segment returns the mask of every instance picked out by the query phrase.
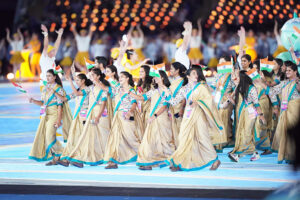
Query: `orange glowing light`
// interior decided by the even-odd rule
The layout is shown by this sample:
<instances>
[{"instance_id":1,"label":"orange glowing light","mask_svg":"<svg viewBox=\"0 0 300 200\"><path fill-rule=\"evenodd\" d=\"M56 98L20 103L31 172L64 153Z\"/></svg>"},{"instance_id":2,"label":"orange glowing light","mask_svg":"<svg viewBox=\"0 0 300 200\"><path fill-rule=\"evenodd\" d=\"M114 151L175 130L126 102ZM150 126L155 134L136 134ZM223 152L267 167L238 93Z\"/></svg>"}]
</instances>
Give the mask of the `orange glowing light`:
<instances>
[{"instance_id":1,"label":"orange glowing light","mask_svg":"<svg viewBox=\"0 0 300 200\"><path fill-rule=\"evenodd\" d=\"M166 21L170 21L170 17L169 16L165 16L164 19Z\"/></svg>"},{"instance_id":2,"label":"orange glowing light","mask_svg":"<svg viewBox=\"0 0 300 200\"><path fill-rule=\"evenodd\" d=\"M158 16L156 16L155 19L155 21L159 22L160 20L161 22L161 18Z\"/></svg>"},{"instance_id":3,"label":"orange glowing light","mask_svg":"<svg viewBox=\"0 0 300 200\"><path fill-rule=\"evenodd\" d=\"M159 12L158 14L161 18L162 16L163 18L164 14L163 12Z\"/></svg>"},{"instance_id":4,"label":"orange glowing light","mask_svg":"<svg viewBox=\"0 0 300 200\"><path fill-rule=\"evenodd\" d=\"M272 14L268 14L268 18L271 19L273 19L273 15Z\"/></svg>"},{"instance_id":5,"label":"orange glowing light","mask_svg":"<svg viewBox=\"0 0 300 200\"><path fill-rule=\"evenodd\" d=\"M148 15L146 18L145 16L145 21L149 22L151 19Z\"/></svg>"},{"instance_id":6,"label":"orange glowing light","mask_svg":"<svg viewBox=\"0 0 300 200\"><path fill-rule=\"evenodd\" d=\"M84 10L88 10L90 6L87 4L84 6Z\"/></svg>"},{"instance_id":7,"label":"orange glowing light","mask_svg":"<svg viewBox=\"0 0 300 200\"><path fill-rule=\"evenodd\" d=\"M219 24L215 24L214 26L216 29L220 29L220 25Z\"/></svg>"},{"instance_id":8,"label":"orange glowing light","mask_svg":"<svg viewBox=\"0 0 300 200\"><path fill-rule=\"evenodd\" d=\"M225 17L226 16L228 15L228 12L225 10L223 10L222 13Z\"/></svg>"},{"instance_id":9,"label":"orange glowing light","mask_svg":"<svg viewBox=\"0 0 300 200\"><path fill-rule=\"evenodd\" d=\"M216 9L219 13L220 12L222 11L222 8L218 6Z\"/></svg>"},{"instance_id":10,"label":"orange glowing light","mask_svg":"<svg viewBox=\"0 0 300 200\"><path fill-rule=\"evenodd\" d=\"M149 28L152 32L153 31L155 30L155 26L154 25L150 25Z\"/></svg>"},{"instance_id":11,"label":"orange glowing light","mask_svg":"<svg viewBox=\"0 0 300 200\"><path fill-rule=\"evenodd\" d=\"M170 11L169 14L169 16L174 16L174 12Z\"/></svg>"},{"instance_id":12,"label":"orange glowing light","mask_svg":"<svg viewBox=\"0 0 300 200\"><path fill-rule=\"evenodd\" d=\"M140 12L140 17L144 18L146 15L143 11L141 14Z\"/></svg>"},{"instance_id":13,"label":"orange glowing light","mask_svg":"<svg viewBox=\"0 0 300 200\"><path fill-rule=\"evenodd\" d=\"M238 15L238 13L235 9L233 12L234 15Z\"/></svg>"},{"instance_id":14,"label":"orange glowing light","mask_svg":"<svg viewBox=\"0 0 300 200\"><path fill-rule=\"evenodd\" d=\"M134 21L139 22L140 20L140 18L139 17L135 17L134 20Z\"/></svg>"},{"instance_id":15,"label":"orange glowing light","mask_svg":"<svg viewBox=\"0 0 300 200\"><path fill-rule=\"evenodd\" d=\"M137 25L137 24L134 20L132 23L131 21L131 26L133 26L133 27Z\"/></svg>"},{"instance_id":16,"label":"orange glowing light","mask_svg":"<svg viewBox=\"0 0 300 200\"><path fill-rule=\"evenodd\" d=\"M150 12L149 15L150 17L154 17L155 15L155 13L154 12Z\"/></svg>"},{"instance_id":17,"label":"orange glowing light","mask_svg":"<svg viewBox=\"0 0 300 200\"><path fill-rule=\"evenodd\" d=\"M120 31L124 31L125 29L125 27L124 26L120 26Z\"/></svg>"}]
</instances>

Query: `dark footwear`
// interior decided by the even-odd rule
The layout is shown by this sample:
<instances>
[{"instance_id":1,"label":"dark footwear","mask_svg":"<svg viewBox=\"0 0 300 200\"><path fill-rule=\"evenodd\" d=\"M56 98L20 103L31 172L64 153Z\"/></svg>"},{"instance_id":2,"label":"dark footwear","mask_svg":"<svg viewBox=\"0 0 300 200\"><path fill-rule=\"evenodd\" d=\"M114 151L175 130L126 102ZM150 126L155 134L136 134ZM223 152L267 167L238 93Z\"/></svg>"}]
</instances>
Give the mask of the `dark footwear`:
<instances>
[{"instance_id":1,"label":"dark footwear","mask_svg":"<svg viewBox=\"0 0 300 200\"><path fill-rule=\"evenodd\" d=\"M57 162L53 160L45 164L47 166L57 165Z\"/></svg>"},{"instance_id":2,"label":"dark footwear","mask_svg":"<svg viewBox=\"0 0 300 200\"><path fill-rule=\"evenodd\" d=\"M217 170L221 163L218 159L217 161L214 162L210 169L210 170L215 171L213 170Z\"/></svg>"},{"instance_id":3,"label":"dark footwear","mask_svg":"<svg viewBox=\"0 0 300 200\"><path fill-rule=\"evenodd\" d=\"M83 168L83 163L73 162L69 163L74 166L79 168Z\"/></svg>"},{"instance_id":4,"label":"dark footwear","mask_svg":"<svg viewBox=\"0 0 300 200\"><path fill-rule=\"evenodd\" d=\"M178 167L170 167L171 171L174 172L180 171L182 170Z\"/></svg>"},{"instance_id":5,"label":"dark footwear","mask_svg":"<svg viewBox=\"0 0 300 200\"><path fill-rule=\"evenodd\" d=\"M139 169L142 170L152 170L152 167L150 166L140 166Z\"/></svg>"},{"instance_id":6,"label":"dark footwear","mask_svg":"<svg viewBox=\"0 0 300 200\"><path fill-rule=\"evenodd\" d=\"M67 161L60 160L56 162L58 163L57 164L61 165L65 167L68 167L69 166L69 162Z\"/></svg>"},{"instance_id":7,"label":"dark footwear","mask_svg":"<svg viewBox=\"0 0 300 200\"><path fill-rule=\"evenodd\" d=\"M239 159L238 155L231 153L229 153L228 156L232 161L237 162L239 161Z\"/></svg>"},{"instance_id":8,"label":"dark footwear","mask_svg":"<svg viewBox=\"0 0 300 200\"><path fill-rule=\"evenodd\" d=\"M118 167L118 165L116 164L109 164L109 165L104 168L107 169L117 169Z\"/></svg>"},{"instance_id":9,"label":"dark footwear","mask_svg":"<svg viewBox=\"0 0 300 200\"><path fill-rule=\"evenodd\" d=\"M268 150L266 150L262 153L260 154L263 155L267 155L272 154L272 151Z\"/></svg>"}]
</instances>

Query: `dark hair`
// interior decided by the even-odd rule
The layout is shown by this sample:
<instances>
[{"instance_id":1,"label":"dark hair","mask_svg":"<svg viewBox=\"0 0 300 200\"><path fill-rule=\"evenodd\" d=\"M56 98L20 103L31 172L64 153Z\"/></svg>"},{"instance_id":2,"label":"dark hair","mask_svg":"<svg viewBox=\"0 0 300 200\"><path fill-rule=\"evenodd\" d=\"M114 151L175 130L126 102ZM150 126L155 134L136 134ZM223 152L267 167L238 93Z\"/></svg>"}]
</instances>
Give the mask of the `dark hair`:
<instances>
[{"instance_id":1,"label":"dark hair","mask_svg":"<svg viewBox=\"0 0 300 200\"><path fill-rule=\"evenodd\" d=\"M121 74L122 74L128 78L129 78L128 83L131 87L134 87L134 83L133 78L131 74L125 71L122 71Z\"/></svg>"},{"instance_id":2,"label":"dark hair","mask_svg":"<svg viewBox=\"0 0 300 200\"><path fill-rule=\"evenodd\" d=\"M253 66L256 65L257 66L257 70L262 72L263 73L265 77L272 77L272 74L269 72L265 70L261 70L260 67L260 60L256 60L253 62Z\"/></svg>"},{"instance_id":3,"label":"dark hair","mask_svg":"<svg viewBox=\"0 0 300 200\"><path fill-rule=\"evenodd\" d=\"M125 53L126 53L127 58L130 60L131 59L131 55L133 55L134 51L133 49L127 49Z\"/></svg>"},{"instance_id":4,"label":"dark hair","mask_svg":"<svg viewBox=\"0 0 300 200\"><path fill-rule=\"evenodd\" d=\"M275 58L274 60L279 66L278 74L277 74L280 78L281 81L285 79L285 73L283 73L281 67L282 69L283 63L282 59L278 58ZM272 77L275 73L274 70L272 70L271 75Z\"/></svg>"},{"instance_id":5,"label":"dark hair","mask_svg":"<svg viewBox=\"0 0 300 200\"><path fill-rule=\"evenodd\" d=\"M95 60L97 60L98 63L103 65L103 66L105 69L108 63L108 59L105 57L101 56L97 56L96 55Z\"/></svg>"},{"instance_id":6,"label":"dark hair","mask_svg":"<svg viewBox=\"0 0 300 200\"><path fill-rule=\"evenodd\" d=\"M198 77L197 82L204 81L206 82L206 80L202 70L201 66L196 65L192 65L191 68L188 69L186 73L186 77L185 77L183 85L186 85L188 83L188 79L187 76L190 76L191 73L194 69L196 72Z\"/></svg>"},{"instance_id":7,"label":"dark hair","mask_svg":"<svg viewBox=\"0 0 300 200\"><path fill-rule=\"evenodd\" d=\"M249 61L250 61L249 68L252 69L253 67L251 60L251 56L248 54L244 54L241 58L241 59L244 58Z\"/></svg>"},{"instance_id":8,"label":"dark hair","mask_svg":"<svg viewBox=\"0 0 300 200\"><path fill-rule=\"evenodd\" d=\"M182 64L179 62L173 62L171 65L173 66L175 70L179 70L179 76L183 78L185 77L186 67Z\"/></svg>"},{"instance_id":9,"label":"dark hair","mask_svg":"<svg viewBox=\"0 0 300 200\"><path fill-rule=\"evenodd\" d=\"M169 87L171 84L165 71L161 70L159 70L160 77L162 78L163 84L167 87ZM155 89L157 89L158 88L158 84L154 82L154 84L153 84Z\"/></svg>"},{"instance_id":10,"label":"dark hair","mask_svg":"<svg viewBox=\"0 0 300 200\"><path fill-rule=\"evenodd\" d=\"M142 78L140 78L137 85L138 87L142 87L143 89L150 90L152 82L152 80L153 78L149 75L150 71L150 67L147 65L142 65L141 68L143 68L145 72L146 76L145 74L145 79L143 82Z\"/></svg>"},{"instance_id":11,"label":"dark hair","mask_svg":"<svg viewBox=\"0 0 300 200\"><path fill-rule=\"evenodd\" d=\"M91 80L87 78L87 76L85 74L81 73L76 76L80 79L83 80L84 80L84 84L87 86L89 86L93 84Z\"/></svg>"},{"instance_id":12,"label":"dark hair","mask_svg":"<svg viewBox=\"0 0 300 200\"><path fill-rule=\"evenodd\" d=\"M100 76L99 81L101 82L106 86L110 86L109 82L105 79L105 74L103 74L99 68L94 68L93 67L92 72L98 76Z\"/></svg>"},{"instance_id":13,"label":"dark hair","mask_svg":"<svg viewBox=\"0 0 300 200\"><path fill-rule=\"evenodd\" d=\"M116 66L112 65L110 65L106 67L109 68L114 74L115 72L114 77L118 82L119 80L118 72Z\"/></svg>"},{"instance_id":14,"label":"dark hair","mask_svg":"<svg viewBox=\"0 0 300 200\"><path fill-rule=\"evenodd\" d=\"M59 76L57 75L59 74L55 74L53 69L50 69L46 72L52 74L54 77L55 75L55 83L61 86L62 87L63 87L62 82Z\"/></svg>"},{"instance_id":15,"label":"dark hair","mask_svg":"<svg viewBox=\"0 0 300 200\"><path fill-rule=\"evenodd\" d=\"M239 93L241 94L244 100L248 98L247 97L249 91L249 87L252 85L253 85L252 79L247 75L245 70L241 70L239 74L239 77L240 81L237 87L235 95L235 102L237 106L239 99Z\"/></svg>"},{"instance_id":16,"label":"dark hair","mask_svg":"<svg viewBox=\"0 0 300 200\"><path fill-rule=\"evenodd\" d=\"M226 55L222 56L218 59L222 59L222 58L227 62L231 61L231 57Z\"/></svg>"},{"instance_id":17,"label":"dark hair","mask_svg":"<svg viewBox=\"0 0 300 200\"><path fill-rule=\"evenodd\" d=\"M285 61L284 63L286 67L288 67L292 69L292 70L297 72L297 77L299 77L299 74L297 65L291 61Z\"/></svg>"}]
</instances>

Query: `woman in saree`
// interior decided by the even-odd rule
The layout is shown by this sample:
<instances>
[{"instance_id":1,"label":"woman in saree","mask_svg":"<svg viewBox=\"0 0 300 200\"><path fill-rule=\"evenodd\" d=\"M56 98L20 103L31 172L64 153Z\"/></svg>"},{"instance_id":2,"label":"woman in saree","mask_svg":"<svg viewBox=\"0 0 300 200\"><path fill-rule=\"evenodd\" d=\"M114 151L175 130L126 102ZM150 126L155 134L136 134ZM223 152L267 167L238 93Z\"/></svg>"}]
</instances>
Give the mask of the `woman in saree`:
<instances>
[{"instance_id":1,"label":"woman in saree","mask_svg":"<svg viewBox=\"0 0 300 200\"><path fill-rule=\"evenodd\" d=\"M138 95L142 95L146 93L151 90L152 81L152 77L149 75L150 69L151 68L147 65L142 65L140 71L140 78L137 85L137 93ZM148 119L150 114L150 99L148 99L140 103L139 101L138 104L139 105L140 105L141 116L144 126L145 129L148 123Z\"/></svg>"},{"instance_id":2,"label":"woman in saree","mask_svg":"<svg viewBox=\"0 0 300 200\"><path fill-rule=\"evenodd\" d=\"M151 101L149 117L147 121L147 126L140 146L138 152L137 164L141 170L152 170L152 167L161 165L165 165L164 161L175 151L175 144L174 137L172 129L172 123L168 116L168 104L166 100L165 101L166 95L164 91L164 86L168 88L170 84L168 77L165 71L159 70L159 77L154 77L155 85L154 83L154 88L150 90L142 95L137 95L130 93L135 99L142 101Z\"/></svg>"},{"instance_id":3,"label":"woman in saree","mask_svg":"<svg viewBox=\"0 0 300 200\"><path fill-rule=\"evenodd\" d=\"M240 156L248 154L253 154L250 160L253 161L259 159L259 155L255 147L254 134L254 130L255 122L258 115L261 123L265 125L266 121L262 112L259 104L257 90L253 84L252 79L247 75L245 70L240 71L238 76L235 77L234 81L237 86L234 93L234 99L231 95L229 98L221 107L226 107L231 103L236 105L236 111L237 123L234 149L229 153L229 157L233 162L238 162Z\"/></svg>"},{"instance_id":4,"label":"woman in saree","mask_svg":"<svg viewBox=\"0 0 300 200\"><path fill-rule=\"evenodd\" d=\"M93 68L90 73L91 79L94 85L90 86L89 99L89 105L86 116L86 121L84 125L83 130L74 147L68 154L61 158L61 161L65 159L71 162L74 166L82 168L84 164L95 166L103 163L104 153L106 142L109 134L110 126L110 120L109 120L106 108L107 102L107 93L106 91L110 84L105 80L105 75L101 72L99 68Z\"/></svg>"},{"instance_id":5,"label":"woman in saree","mask_svg":"<svg viewBox=\"0 0 300 200\"><path fill-rule=\"evenodd\" d=\"M226 133L227 137L227 141L228 143L224 145L217 145L216 148L218 152L222 152L224 147L233 145L234 141L233 142L232 127L232 121L231 117L233 109L233 106L231 105L226 108L220 108L220 105L226 101L227 99L226 97L232 93L235 86L232 80L231 79L231 75L230 71L225 73L220 73L216 74L212 83L211 86L215 91L214 100L215 98L215 103L217 104L217 108L224 126L224 130ZM219 60L219 64L225 63L226 62L231 62L231 58L228 56L222 56Z\"/></svg>"},{"instance_id":6,"label":"woman in saree","mask_svg":"<svg viewBox=\"0 0 300 200\"><path fill-rule=\"evenodd\" d=\"M56 165L63 150L62 144L58 141L56 137L56 133L57 129L61 126L63 120L63 130L64 140L68 140L67 139L68 132L70 125L71 112L68 103L64 103L60 99L56 97L55 93L57 93L64 97L65 93L62 87L62 83L60 77L55 73L53 69L51 69L46 72L47 84L42 90L42 96L41 100L36 100L32 98L29 99L29 102L40 106L40 116L41 118L39 126L37 130L32 148L28 157L37 161L47 161L52 160L46 164L47 166Z\"/></svg>"},{"instance_id":7,"label":"woman in saree","mask_svg":"<svg viewBox=\"0 0 300 200\"><path fill-rule=\"evenodd\" d=\"M172 93L172 97L175 97L178 93L181 87L183 86L186 69L184 65L178 62L174 62L171 66L170 71L170 80L171 84L170 89ZM183 116L185 105L185 99L183 99L179 104L173 105L170 106L170 113L172 121L172 123L174 127L172 128L174 132L176 146L178 145L178 141L177 141L179 130L180 132L180 127Z\"/></svg>"},{"instance_id":8,"label":"woman in saree","mask_svg":"<svg viewBox=\"0 0 300 200\"><path fill-rule=\"evenodd\" d=\"M197 66L192 66L187 72L187 76L188 80L187 84L182 87L175 97L169 95L168 99L170 104L175 105L179 103L184 99L186 99L186 104L178 138L179 144L175 152L170 156L166 162L171 165L171 171L177 171L181 170L188 171L199 170L208 166L211 165L211 170L215 170L219 167L221 162L219 161L214 145L225 143L227 138L223 128L221 127L223 126L211 94L209 87L206 83L201 67ZM166 94L169 91L165 90Z\"/></svg>"},{"instance_id":9,"label":"woman in saree","mask_svg":"<svg viewBox=\"0 0 300 200\"><path fill-rule=\"evenodd\" d=\"M272 150L278 153L278 163L283 163L283 161L289 163L295 160L294 154L295 150L294 142L291 141L287 134L287 130L295 126L299 119L300 99L299 90L300 92L299 75L297 69L297 65L292 62L287 62L286 60L285 65L287 66L286 73L287 80L282 81L279 85L275 86L270 89L270 94L271 100L274 105L273 110L274 114L278 116L279 114L279 110L276 95L281 94L282 98L281 101L279 121L277 126L272 145Z\"/></svg>"},{"instance_id":10,"label":"woman in saree","mask_svg":"<svg viewBox=\"0 0 300 200\"><path fill-rule=\"evenodd\" d=\"M125 164L131 162L136 162L138 149L142 139L143 130L144 130L141 118L137 111L136 107L137 103L133 97L128 94L131 93L135 93L134 88L134 82L131 74L124 71L120 73L120 85L116 87L111 87L113 88L113 92L115 104L113 121L106 147L105 152L104 161L109 164L104 168L109 169L114 169L118 168L118 164Z\"/></svg>"},{"instance_id":11,"label":"woman in saree","mask_svg":"<svg viewBox=\"0 0 300 200\"><path fill-rule=\"evenodd\" d=\"M272 133L271 134L272 126L272 106L269 97L268 98L269 93L269 89L265 89L264 85L267 81L272 79L271 75L272 74L267 71L263 70L264 71L260 71L260 61L258 61L260 60L254 61L253 66L261 76L261 78L259 78L253 81L253 83L257 90L258 95L258 99L261 110L266 120L266 124L261 124L259 120L256 120L254 130L254 137L256 148L256 149L261 150L264 152L260 154L263 155L267 155L272 153L271 150L271 140L270 140Z\"/></svg>"},{"instance_id":12,"label":"woman in saree","mask_svg":"<svg viewBox=\"0 0 300 200\"><path fill-rule=\"evenodd\" d=\"M80 88L76 89L71 78L70 77L66 77L66 78L70 83L73 92L69 95L63 96L57 93L55 93L56 96L63 101L68 101L72 99L75 99L75 111L72 122L70 127L68 140L60 159L57 163L64 166L69 166L69 161L65 159L70 153L74 148L77 143L80 136L83 130L84 125L85 123L89 105L89 94L92 88L91 85L93 84L91 80L87 79L86 75L81 73L76 76L75 80L76 84L76 85Z\"/></svg>"}]
</instances>

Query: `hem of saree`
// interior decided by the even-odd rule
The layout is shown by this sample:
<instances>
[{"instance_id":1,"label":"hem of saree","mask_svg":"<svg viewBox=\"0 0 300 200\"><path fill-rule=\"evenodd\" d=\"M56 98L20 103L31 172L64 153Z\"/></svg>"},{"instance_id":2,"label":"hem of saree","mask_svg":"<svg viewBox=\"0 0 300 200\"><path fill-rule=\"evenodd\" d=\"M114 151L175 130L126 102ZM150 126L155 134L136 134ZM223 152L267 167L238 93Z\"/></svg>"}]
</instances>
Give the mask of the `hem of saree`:
<instances>
[{"instance_id":1,"label":"hem of saree","mask_svg":"<svg viewBox=\"0 0 300 200\"><path fill-rule=\"evenodd\" d=\"M84 164L94 166L98 165L103 164L104 160L103 162L103 159L95 162L88 162L79 160L72 158L66 156L66 157L61 158L60 160L65 160L65 159L72 162L75 162Z\"/></svg>"},{"instance_id":2,"label":"hem of saree","mask_svg":"<svg viewBox=\"0 0 300 200\"><path fill-rule=\"evenodd\" d=\"M290 160L286 160L284 159L279 161L278 160L278 164L284 164L284 160L286 164L291 164L295 161Z\"/></svg>"},{"instance_id":3,"label":"hem of saree","mask_svg":"<svg viewBox=\"0 0 300 200\"><path fill-rule=\"evenodd\" d=\"M272 149L271 147L271 151L275 153L278 153L278 150Z\"/></svg>"},{"instance_id":4,"label":"hem of saree","mask_svg":"<svg viewBox=\"0 0 300 200\"><path fill-rule=\"evenodd\" d=\"M213 115L212 116L212 117L216 125L219 129L219 130L223 130L223 127L219 125ZM211 114L212 112L206 104L201 100L198 101L203 104L210 112Z\"/></svg>"},{"instance_id":5,"label":"hem of saree","mask_svg":"<svg viewBox=\"0 0 300 200\"><path fill-rule=\"evenodd\" d=\"M131 162L135 162L137 159L137 155L134 156L130 159L126 161L120 162L116 160L113 158L111 158L107 161L104 162L107 163L110 161L116 164L118 164L123 165Z\"/></svg>"},{"instance_id":6,"label":"hem of saree","mask_svg":"<svg viewBox=\"0 0 300 200\"><path fill-rule=\"evenodd\" d=\"M241 154L248 150L249 149L249 145L245 150L241 151L237 151L233 153L235 154Z\"/></svg>"},{"instance_id":7,"label":"hem of saree","mask_svg":"<svg viewBox=\"0 0 300 200\"><path fill-rule=\"evenodd\" d=\"M257 132L255 126L254 128L254 136L255 142L261 141L260 140L259 136L258 138L257 136Z\"/></svg>"},{"instance_id":8,"label":"hem of saree","mask_svg":"<svg viewBox=\"0 0 300 200\"><path fill-rule=\"evenodd\" d=\"M265 147L261 147L261 145L268 139L266 138L260 141L259 142L256 146L256 149L261 150L271 150L271 146Z\"/></svg>"},{"instance_id":9,"label":"hem of saree","mask_svg":"<svg viewBox=\"0 0 300 200\"><path fill-rule=\"evenodd\" d=\"M163 161L154 161L156 162L147 163L143 163L137 162L136 165L139 166L148 166L160 164L165 162Z\"/></svg>"},{"instance_id":10,"label":"hem of saree","mask_svg":"<svg viewBox=\"0 0 300 200\"><path fill-rule=\"evenodd\" d=\"M174 167L178 167L181 169L179 170L186 171L194 171L203 169L210 165L211 165L216 161L218 160L218 156L213 160L209 161L208 163L201 166L202 167L188 168L184 168L180 165L182 164L177 164L179 165L175 164L175 163L173 159L170 160L172 163ZM169 165L170 165L170 163L167 159L165 162Z\"/></svg>"},{"instance_id":11,"label":"hem of saree","mask_svg":"<svg viewBox=\"0 0 300 200\"><path fill-rule=\"evenodd\" d=\"M54 144L55 144L57 140L56 139L47 147L45 155L43 158L38 158L34 156L30 156L27 158L35 160L39 162L52 160L53 158L53 156L50 157L52 158L47 158L50 151L50 150ZM59 155L59 156L62 154L55 154L55 156Z\"/></svg>"}]
</instances>

